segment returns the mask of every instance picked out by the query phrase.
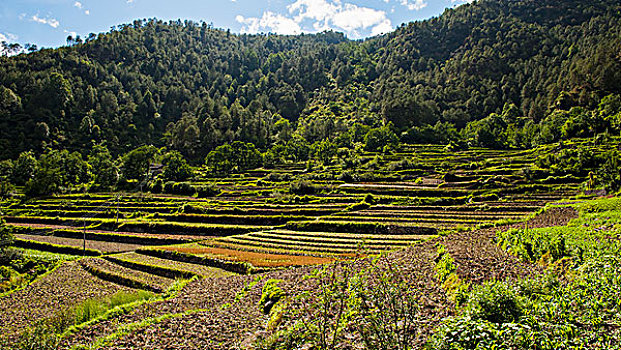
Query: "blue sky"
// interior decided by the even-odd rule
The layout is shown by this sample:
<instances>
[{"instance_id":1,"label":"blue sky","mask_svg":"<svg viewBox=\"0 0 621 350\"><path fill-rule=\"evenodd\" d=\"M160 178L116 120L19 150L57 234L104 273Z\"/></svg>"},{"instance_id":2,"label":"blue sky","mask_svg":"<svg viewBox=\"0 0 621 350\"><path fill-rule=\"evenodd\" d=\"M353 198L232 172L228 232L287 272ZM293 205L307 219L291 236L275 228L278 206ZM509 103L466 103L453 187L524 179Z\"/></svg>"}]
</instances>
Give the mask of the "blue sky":
<instances>
[{"instance_id":1,"label":"blue sky","mask_svg":"<svg viewBox=\"0 0 621 350\"><path fill-rule=\"evenodd\" d=\"M163 20L187 19L211 23L217 28L224 28L236 33L272 33L287 34L310 33L331 29L345 33L349 38L358 39L390 31L405 22L429 18L441 14L445 8L459 5L469 0L172 0L1 0L0 5L0 41L36 44L40 47L56 47L66 44L67 35L79 35L84 38L90 33L107 32L112 26L131 22L135 19L156 17Z\"/></svg>"}]
</instances>

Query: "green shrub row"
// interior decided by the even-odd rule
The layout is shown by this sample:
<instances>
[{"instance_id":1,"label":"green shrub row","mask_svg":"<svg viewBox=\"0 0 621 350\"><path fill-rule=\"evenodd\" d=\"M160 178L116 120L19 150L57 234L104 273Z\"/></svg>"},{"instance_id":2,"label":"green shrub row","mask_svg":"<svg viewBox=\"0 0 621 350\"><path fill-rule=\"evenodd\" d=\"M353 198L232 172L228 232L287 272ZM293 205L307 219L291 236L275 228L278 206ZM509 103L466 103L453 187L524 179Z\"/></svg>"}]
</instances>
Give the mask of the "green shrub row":
<instances>
[{"instance_id":1,"label":"green shrub row","mask_svg":"<svg viewBox=\"0 0 621 350\"><path fill-rule=\"evenodd\" d=\"M150 291L158 293L162 293L164 291L160 288L149 284L148 283L136 280L108 271L100 270L81 261L80 260L80 265L88 272L97 277L101 279L114 283L132 288Z\"/></svg>"},{"instance_id":2,"label":"green shrub row","mask_svg":"<svg viewBox=\"0 0 621 350\"><path fill-rule=\"evenodd\" d=\"M186 279L191 278L198 274L192 272L170 268L171 267L158 266L144 263L125 260L113 257L114 256L105 256L104 259L121 266L157 275L173 279L178 278L182 278Z\"/></svg>"},{"instance_id":3,"label":"green shrub row","mask_svg":"<svg viewBox=\"0 0 621 350\"><path fill-rule=\"evenodd\" d=\"M156 249L139 249L135 251L140 254L151 256L159 258L194 264L204 265L221 269L240 274L248 274L253 272L253 267L251 264L244 262L229 261L225 260L206 257L172 251Z\"/></svg>"},{"instance_id":4,"label":"green shrub row","mask_svg":"<svg viewBox=\"0 0 621 350\"><path fill-rule=\"evenodd\" d=\"M393 225L381 223L353 222L337 222L315 221L306 221L302 222L290 222L286 224L286 228L295 231L333 232L367 234L383 234L385 235L396 234L436 235L438 231L434 228L430 228L404 225Z\"/></svg>"},{"instance_id":5,"label":"green shrub row","mask_svg":"<svg viewBox=\"0 0 621 350\"><path fill-rule=\"evenodd\" d=\"M202 223L241 225L259 225L268 226L285 224L290 221L312 220L312 217L305 216L283 215L231 215L187 214L172 214L168 215L160 214L156 218L162 218L168 221L177 222Z\"/></svg>"},{"instance_id":6,"label":"green shrub row","mask_svg":"<svg viewBox=\"0 0 621 350\"><path fill-rule=\"evenodd\" d=\"M210 225L186 225L182 223L166 222L137 222L135 223L122 223L118 228L119 230L133 232L138 232L154 234L171 234L190 235L213 236L225 236L241 234L251 232L260 228L259 226L255 227L242 226ZM100 227L108 227L113 230L115 227L114 223L106 223Z\"/></svg>"},{"instance_id":7,"label":"green shrub row","mask_svg":"<svg viewBox=\"0 0 621 350\"><path fill-rule=\"evenodd\" d=\"M86 239L88 240L121 243L147 245L164 245L177 244L187 242L187 239L175 238L171 238L149 237L130 235L112 233L86 232ZM83 238L84 234L83 231L73 230L54 230L53 235L58 237L75 238Z\"/></svg>"},{"instance_id":8,"label":"green shrub row","mask_svg":"<svg viewBox=\"0 0 621 350\"><path fill-rule=\"evenodd\" d=\"M16 239L13 244L15 247L27 249L40 250L57 253L63 254L74 255L101 256L102 254L100 251L92 249L84 249L77 247L65 245L61 245L35 241L32 240Z\"/></svg>"}]
</instances>

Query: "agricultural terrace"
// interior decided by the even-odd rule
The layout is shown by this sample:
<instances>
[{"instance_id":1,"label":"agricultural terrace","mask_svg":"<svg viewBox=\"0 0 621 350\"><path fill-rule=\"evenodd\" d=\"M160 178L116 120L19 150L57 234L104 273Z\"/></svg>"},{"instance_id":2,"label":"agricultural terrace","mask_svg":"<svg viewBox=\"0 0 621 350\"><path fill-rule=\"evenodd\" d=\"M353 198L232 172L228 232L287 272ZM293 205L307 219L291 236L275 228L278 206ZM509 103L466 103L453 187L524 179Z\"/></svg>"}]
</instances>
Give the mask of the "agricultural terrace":
<instances>
[{"instance_id":1,"label":"agricultural terrace","mask_svg":"<svg viewBox=\"0 0 621 350\"><path fill-rule=\"evenodd\" d=\"M209 186L216 189L208 196L185 196L145 192L135 193L79 193L29 200L13 197L2 202L5 225L13 234L15 251L38 262L44 256L44 263L20 270L3 287L0 303L6 310L18 297L23 305L18 310L33 309L35 314L5 315L1 322L17 322L3 334L2 341L8 344L24 337L18 330L25 326L39 327L35 320L52 322L71 346L89 341L88 331L101 342L111 341L142 325L140 318L154 323L204 319L207 305L178 306L162 317L150 304L183 297L192 291L182 288L189 281L200 280L202 284L218 283L249 284L253 279L244 275L310 265L321 265L392 252L437 241L450 232L469 232L527 220L547 206L582 193L588 183L588 173L575 173L538 167L541 158L561 148L578 147L600 153L619 144L593 145L591 140L576 140L569 143L544 146L528 151L503 151L477 148L461 151L449 151L438 145L406 145L397 152L386 154L363 152L355 169L299 163L278 165L272 169L256 169L223 177L209 177L203 169L188 186ZM46 292L40 291L51 280L70 287L76 277L83 281L76 286L92 292L74 299L73 289L41 304ZM99 325L118 317L128 328L109 335ZM46 310L64 304L68 309L47 319ZM83 322L87 325L85 331L67 326ZM118 308L114 306L126 302L138 308ZM91 313L89 300L102 307Z\"/></svg>"},{"instance_id":2,"label":"agricultural terrace","mask_svg":"<svg viewBox=\"0 0 621 350\"><path fill-rule=\"evenodd\" d=\"M5 204L6 222L16 233L16 247L82 255L111 257L125 253L221 267L234 271L314 264L404 248L416 242L432 238L449 230L463 230L522 220L551 202L577 195L583 188L588 174L565 173L537 167L538 159L561 149L577 148L602 152L619 144L591 145L592 141L578 139L570 143L549 145L530 150L507 151L476 148L460 151L448 151L443 146L425 145L404 145L399 151L388 154L361 152L357 168L343 170L342 166L299 163L277 165L274 169L257 169L221 177L209 177L204 174L192 182L193 186L209 185L217 188L217 195L206 197L137 193L69 194L31 201L13 200Z\"/></svg>"}]
</instances>

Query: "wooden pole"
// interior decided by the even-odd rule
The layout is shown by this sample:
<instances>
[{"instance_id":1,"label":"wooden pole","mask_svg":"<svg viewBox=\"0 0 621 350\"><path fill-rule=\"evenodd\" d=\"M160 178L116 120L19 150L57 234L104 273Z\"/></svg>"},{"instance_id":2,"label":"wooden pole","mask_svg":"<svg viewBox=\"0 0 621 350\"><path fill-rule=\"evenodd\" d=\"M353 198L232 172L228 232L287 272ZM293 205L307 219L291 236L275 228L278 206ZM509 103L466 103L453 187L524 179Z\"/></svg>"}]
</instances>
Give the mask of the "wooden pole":
<instances>
[{"instance_id":1,"label":"wooden pole","mask_svg":"<svg viewBox=\"0 0 621 350\"><path fill-rule=\"evenodd\" d=\"M85 256L86 248L86 221L84 218L83 223L83 256Z\"/></svg>"}]
</instances>

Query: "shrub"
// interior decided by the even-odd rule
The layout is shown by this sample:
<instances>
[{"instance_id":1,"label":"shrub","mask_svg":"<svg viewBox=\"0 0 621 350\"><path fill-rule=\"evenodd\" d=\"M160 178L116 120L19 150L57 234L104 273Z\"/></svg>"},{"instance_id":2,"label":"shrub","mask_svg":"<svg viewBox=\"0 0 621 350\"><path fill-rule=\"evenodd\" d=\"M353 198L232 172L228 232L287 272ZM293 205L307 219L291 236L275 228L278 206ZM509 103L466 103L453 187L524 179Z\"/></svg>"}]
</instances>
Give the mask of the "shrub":
<instances>
[{"instance_id":1,"label":"shrub","mask_svg":"<svg viewBox=\"0 0 621 350\"><path fill-rule=\"evenodd\" d=\"M302 195L306 195L315 194L321 192L322 187L315 185L307 180L298 180L290 183L289 188L289 192L293 194Z\"/></svg>"},{"instance_id":2,"label":"shrub","mask_svg":"<svg viewBox=\"0 0 621 350\"><path fill-rule=\"evenodd\" d=\"M149 183L148 188L149 192L156 194L162 193L163 189L164 189L163 182L160 178L156 180Z\"/></svg>"},{"instance_id":3,"label":"shrub","mask_svg":"<svg viewBox=\"0 0 621 350\"><path fill-rule=\"evenodd\" d=\"M264 285L262 291L262 295L259 304L264 314L269 314L271 310L286 294L278 285L283 280L269 279Z\"/></svg>"},{"instance_id":4,"label":"shrub","mask_svg":"<svg viewBox=\"0 0 621 350\"><path fill-rule=\"evenodd\" d=\"M11 231L5 224L4 220L0 217L0 250L2 250L6 247L12 244L13 240L13 236Z\"/></svg>"},{"instance_id":5,"label":"shrub","mask_svg":"<svg viewBox=\"0 0 621 350\"><path fill-rule=\"evenodd\" d=\"M196 187L197 192L197 196L200 198L211 197L216 196L221 193L221 190L214 184L207 184L209 185L204 185Z\"/></svg>"},{"instance_id":6,"label":"shrub","mask_svg":"<svg viewBox=\"0 0 621 350\"><path fill-rule=\"evenodd\" d=\"M523 304L516 290L511 286L505 283L497 281L491 281L478 288L474 289L469 298L466 307L470 315L474 318L496 323L513 323L519 320L523 312Z\"/></svg>"},{"instance_id":7,"label":"shrub","mask_svg":"<svg viewBox=\"0 0 621 350\"><path fill-rule=\"evenodd\" d=\"M194 195L198 190L189 183L185 182L166 182L164 186L164 192L170 194L190 196Z\"/></svg>"}]
</instances>

